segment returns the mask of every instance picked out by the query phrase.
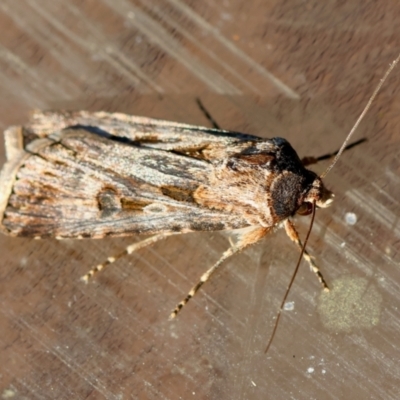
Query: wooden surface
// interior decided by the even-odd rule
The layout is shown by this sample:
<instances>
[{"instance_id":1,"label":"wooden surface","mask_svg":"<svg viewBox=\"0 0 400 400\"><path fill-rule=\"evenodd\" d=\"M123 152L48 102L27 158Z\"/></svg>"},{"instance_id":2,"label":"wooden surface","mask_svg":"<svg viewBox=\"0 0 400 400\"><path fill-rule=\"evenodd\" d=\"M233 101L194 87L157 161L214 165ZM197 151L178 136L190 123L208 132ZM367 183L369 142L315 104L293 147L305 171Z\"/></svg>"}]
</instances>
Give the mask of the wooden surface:
<instances>
[{"instance_id":1,"label":"wooden surface","mask_svg":"<svg viewBox=\"0 0 400 400\"><path fill-rule=\"evenodd\" d=\"M263 354L278 308L299 254L281 230L226 264L173 323L167 320L170 310L230 244L223 233L191 234L173 238L116 263L86 286L78 279L89 269L139 238L89 241L37 241L0 237L1 258L0 281L0 393L3 399L394 399L400 398L399 336L400 326L400 223L400 169L399 150L400 68L392 74L355 137L368 137L368 142L345 154L324 182L336 195L334 206L318 212L309 247L334 291L325 299L315 278L303 264L289 298L295 309L283 313L278 331L269 353ZM199 96L221 126L266 137L285 136L301 155L318 155L338 148L385 70L400 50L399 20L400 7L396 2L278 1L91 0L1 0L0 5L0 127L24 123L31 108L53 108L117 111L202 125L208 123L194 101ZM345 222L349 212L357 216L355 226ZM309 218L297 219L303 235ZM327 163L314 168L322 172Z\"/></svg>"}]
</instances>

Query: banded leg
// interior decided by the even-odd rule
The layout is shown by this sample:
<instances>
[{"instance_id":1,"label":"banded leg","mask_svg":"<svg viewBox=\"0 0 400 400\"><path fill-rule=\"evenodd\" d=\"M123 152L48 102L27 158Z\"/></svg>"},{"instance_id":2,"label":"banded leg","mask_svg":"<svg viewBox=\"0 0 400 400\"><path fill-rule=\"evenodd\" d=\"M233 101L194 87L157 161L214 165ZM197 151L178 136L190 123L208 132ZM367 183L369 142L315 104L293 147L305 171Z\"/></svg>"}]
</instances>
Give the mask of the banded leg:
<instances>
[{"instance_id":1,"label":"banded leg","mask_svg":"<svg viewBox=\"0 0 400 400\"><path fill-rule=\"evenodd\" d=\"M313 259L309 254L305 248L303 255L303 258L307 261L310 267L311 271L315 273L319 281L323 287L323 290L327 292L329 291L329 288L321 273L319 267L315 263ZM284 223L285 230L288 236L299 248L301 250L303 246L298 234L294 226L293 222L287 219Z\"/></svg>"},{"instance_id":2,"label":"banded leg","mask_svg":"<svg viewBox=\"0 0 400 400\"><path fill-rule=\"evenodd\" d=\"M338 154L339 150L334 152L330 153L317 157L305 157L301 160L303 164L303 166L307 166L318 163L320 161L332 158ZM367 140L365 137L346 146L344 150L346 151L366 141Z\"/></svg>"},{"instance_id":3,"label":"banded leg","mask_svg":"<svg viewBox=\"0 0 400 400\"><path fill-rule=\"evenodd\" d=\"M224 252L221 258L210 268L201 276L199 281L196 285L192 287L188 294L175 308L170 315L169 319L175 318L180 311L188 302L198 291L202 286L206 282L210 279L211 275L215 272L222 263L230 257L246 248L251 245L256 243L268 233L272 229L268 228L257 227L240 234L237 243Z\"/></svg>"},{"instance_id":4,"label":"banded leg","mask_svg":"<svg viewBox=\"0 0 400 400\"><path fill-rule=\"evenodd\" d=\"M168 237L172 235L178 234L178 232L174 232L170 233L166 233L155 235L136 243L130 245L126 247L124 251L114 256L108 257L104 263L98 265L89 271L88 273L81 277L81 280L86 283L97 273L99 272L109 265L115 262L126 255L129 255L136 251L153 244Z\"/></svg>"}]
</instances>

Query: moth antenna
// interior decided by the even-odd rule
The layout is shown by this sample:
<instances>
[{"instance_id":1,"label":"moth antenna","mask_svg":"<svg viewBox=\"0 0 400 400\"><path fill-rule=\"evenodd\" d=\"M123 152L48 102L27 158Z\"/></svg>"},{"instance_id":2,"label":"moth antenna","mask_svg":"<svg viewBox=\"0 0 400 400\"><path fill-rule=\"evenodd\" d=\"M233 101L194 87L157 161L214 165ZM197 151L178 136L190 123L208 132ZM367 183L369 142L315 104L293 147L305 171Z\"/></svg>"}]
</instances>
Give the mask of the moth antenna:
<instances>
[{"instance_id":1,"label":"moth antenna","mask_svg":"<svg viewBox=\"0 0 400 400\"><path fill-rule=\"evenodd\" d=\"M316 206L314 201L312 204L312 215L310 225L303 245L301 251L296 267L292 275L291 279L284 296L279 309L277 315L274 327L269 341L264 352L267 353L271 345L277 330L282 310L286 301L291 288L293 284L301 263L310 234L314 223Z\"/></svg>"},{"instance_id":2,"label":"moth antenna","mask_svg":"<svg viewBox=\"0 0 400 400\"><path fill-rule=\"evenodd\" d=\"M382 79L380 81L373 93L362 112L351 130L347 136L341 147L332 162L325 171L320 177L321 179L325 177L330 171L336 163L345 149L348 142L355 131L358 127L360 123L370 108L376 96L380 90L389 75L398 63L400 59L400 53L398 56L390 65Z\"/></svg>"}]
</instances>

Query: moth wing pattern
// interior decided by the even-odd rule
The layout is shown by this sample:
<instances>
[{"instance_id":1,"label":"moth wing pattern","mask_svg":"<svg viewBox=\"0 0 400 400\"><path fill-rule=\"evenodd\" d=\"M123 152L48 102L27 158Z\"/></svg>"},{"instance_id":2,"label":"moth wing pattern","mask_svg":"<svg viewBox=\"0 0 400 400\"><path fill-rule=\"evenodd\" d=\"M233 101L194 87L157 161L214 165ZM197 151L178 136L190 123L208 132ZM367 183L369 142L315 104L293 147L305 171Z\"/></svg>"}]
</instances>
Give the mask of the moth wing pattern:
<instances>
[{"instance_id":1,"label":"moth wing pattern","mask_svg":"<svg viewBox=\"0 0 400 400\"><path fill-rule=\"evenodd\" d=\"M6 152L9 159L2 171L0 185L4 190L1 197L2 228L5 233L16 236L76 238L81 237L127 236L134 234L153 234L161 232L186 232L200 230L222 230L244 228L252 224L242 211L233 207L219 208L205 202L199 205L193 198L193 193L200 188L206 191L210 186L210 178L215 172L215 160L224 160L237 153L250 142L257 142L262 140L255 136L121 114L78 112L35 112L29 124L22 127L11 127L6 132ZM250 166L259 155L241 154ZM235 193L225 201L230 202ZM263 156L267 161L271 156ZM263 145L268 147L268 141Z\"/></svg>"},{"instance_id":2,"label":"moth wing pattern","mask_svg":"<svg viewBox=\"0 0 400 400\"><path fill-rule=\"evenodd\" d=\"M238 140L260 140L257 136L230 131L221 130L175 122L118 113L78 111L65 112L57 111L43 111L37 110L32 113L29 123L24 126L26 137L45 137L63 129L73 126L77 127L81 126L93 131L115 137L119 137L134 142L139 142L147 146L170 151L176 150L185 151L199 151L212 145L222 147Z\"/></svg>"}]
</instances>

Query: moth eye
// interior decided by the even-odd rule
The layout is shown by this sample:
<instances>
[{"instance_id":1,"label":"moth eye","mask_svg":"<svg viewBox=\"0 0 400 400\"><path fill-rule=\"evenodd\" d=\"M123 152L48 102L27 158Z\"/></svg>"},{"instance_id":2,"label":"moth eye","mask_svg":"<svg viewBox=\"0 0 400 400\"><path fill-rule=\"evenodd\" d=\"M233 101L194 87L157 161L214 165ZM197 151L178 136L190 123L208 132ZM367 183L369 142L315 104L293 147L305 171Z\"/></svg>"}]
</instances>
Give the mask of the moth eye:
<instances>
[{"instance_id":1,"label":"moth eye","mask_svg":"<svg viewBox=\"0 0 400 400\"><path fill-rule=\"evenodd\" d=\"M297 214L305 216L311 214L313 210L313 206L312 203L306 202L304 202L299 208L296 212Z\"/></svg>"}]
</instances>

